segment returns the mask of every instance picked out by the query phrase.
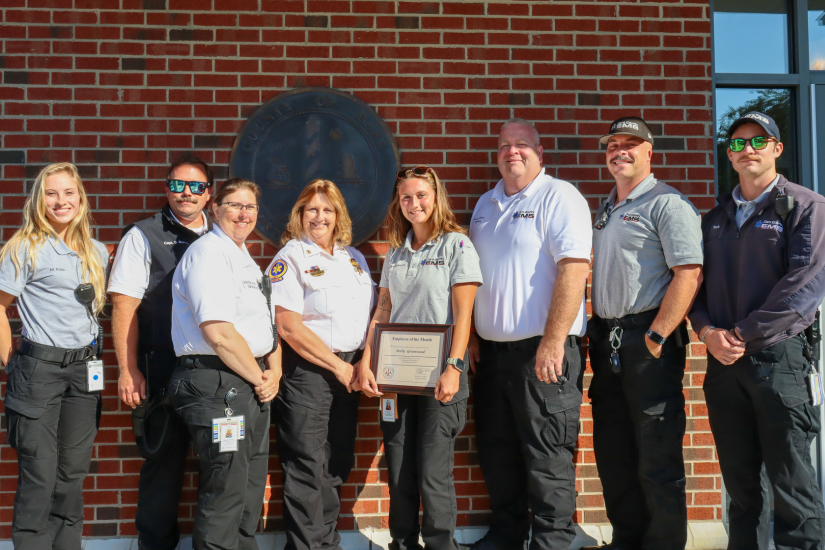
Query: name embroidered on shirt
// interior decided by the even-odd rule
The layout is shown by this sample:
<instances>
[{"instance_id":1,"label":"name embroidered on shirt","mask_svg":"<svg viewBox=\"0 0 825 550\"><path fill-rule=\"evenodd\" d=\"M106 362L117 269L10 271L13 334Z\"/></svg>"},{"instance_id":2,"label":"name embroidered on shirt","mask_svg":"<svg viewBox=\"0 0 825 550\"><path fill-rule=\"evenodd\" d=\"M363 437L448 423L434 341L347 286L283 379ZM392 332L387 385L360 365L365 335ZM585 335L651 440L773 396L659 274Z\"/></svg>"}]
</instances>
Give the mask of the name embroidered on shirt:
<instances>
[{"instance_id":1,"label":"name embroidered on shirt","mask_svg":"<svg viewBox=\"0 0 825 550\"><path fill-rule=\"evenodd\" d=\"M480 216L473 218L471 223L477 223L485 219L485 216Z\"/></svg>"},{"instance_id":2,"label":"name embroidered on shirt","mask_svg":"<svg viewBox=\"0 0 825 550\"><path fill-rule=\"evenodd\" d=\"M535 218L535 211L517 211L519 212L515 212L512 216L513 219L531 219Z\"/></svg>"},{"instance_id":3,"label":"name embroidered on shirt","mask_svg":"<svg viewBox=\"0 0 825 550\"><path fill-rule=\"evenodd\" d=\"M780 221L762 220L757 220L754 226L758 229L763 229L774 230L778 232L783 232L783 226Z\"/></svg>"},{"instance_id":4,"label":"name embroidered on shirt","mask_svg":"<svg viewBox=\"0 0 825 550\"><path fill-rule=\"evenodd\" d=\"M184 244L188 245L189 243L185 241L164 241L163 245L172 246L176 244Z\"/></svg>"},{"instance_id":5,"label":"name embroidered on shirt","mask_svg":"<svg viewBox=\"0 0 825 550\"><path fill-rule=\"evenodd\" d=\"M626 213L621 216L620 217L621 220L629 222L640 222L640 214L630 213Z\"/></svg>"},{"instance_id":6,"label":"name embroidered on shirt","mask_svg":"<svg viewBox=\"0 0 825 550\"><path fill-rule=\"evenodd\" d=\"M430 265L441 266L445 265L445 260L443 259L428 259L426 260L422 260L420 263L421 266Z\"/></svg>"}]
</instances>

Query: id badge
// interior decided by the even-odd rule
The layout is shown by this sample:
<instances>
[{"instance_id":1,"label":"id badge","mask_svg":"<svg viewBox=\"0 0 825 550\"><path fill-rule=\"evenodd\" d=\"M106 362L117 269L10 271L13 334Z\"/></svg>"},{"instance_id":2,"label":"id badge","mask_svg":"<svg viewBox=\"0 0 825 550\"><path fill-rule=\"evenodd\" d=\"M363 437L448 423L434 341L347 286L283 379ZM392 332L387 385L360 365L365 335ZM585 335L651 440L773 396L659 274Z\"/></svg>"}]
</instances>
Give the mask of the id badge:
<instances>
[{"instance_id":1,"label":"id badge","mask_svg":"<svg viewBox=\"0 0 825 550\"><path fill-rule=\"evenodd\" d=\"M217 418L213 419L212 427L213 433L213 442L221 442L221 435L226 433L221 428L222 425L228 423L238 423L238 428L235 433L237 434L237 439L242 441L245 437L245 424L244 415L239 415L237 416Z\"/></svg>"},{"instance_id":2,"label":"id badge","mask_svg":"<svg viewBox=\"0 0 825 550\"><path fill-rule=\"evenodd\" d=\"M811 405L818 406L825 402L825 388L823 388L823 379L821 374L814 370L808 376Z\"/></svg>"},{"instance_id":3,"label":"id badge","mask_svg":"<svg viewBox=\"0 0 825 550\"><path fill-rule=\"evenodd\" d=\"M240 437L240 422L236 421L222 422L219 427L219 452L234 452L238 450Z\"/></svg>"},{"instance_id":4,"label":"id badge","mask_svg":"<svg viewBox=\"0 0 825 550\"><path fill-rule=\"evenodd\" d=\"M396 394L388 394L381 398L382 420L386 422L394 422L398 418L397 411L397 403Z\"/></svg>"},{"instance_id":5,"label":"id badge","mask_svg":"<svg viewBox=\"0 0 825 550\"><path fill-rule=\"evenodd\" d=\"M92 360L86 362L87 370L87 386L89 392L102 391L104 388L103 360Z\"/></svg>"}]
</instances>

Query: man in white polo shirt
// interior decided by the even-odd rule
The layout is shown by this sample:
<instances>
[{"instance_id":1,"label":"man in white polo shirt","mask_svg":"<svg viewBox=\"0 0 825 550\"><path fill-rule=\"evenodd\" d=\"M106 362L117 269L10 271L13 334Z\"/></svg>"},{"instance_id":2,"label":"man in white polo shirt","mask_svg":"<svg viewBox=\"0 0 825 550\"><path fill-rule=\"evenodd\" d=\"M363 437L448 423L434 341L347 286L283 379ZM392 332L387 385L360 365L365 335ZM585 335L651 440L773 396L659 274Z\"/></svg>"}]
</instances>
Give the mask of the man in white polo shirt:
<instances>
[{"instance_id":1,"label":"man in white polo shirt","mask_svg":"<svg viewBox=\"0 0 825 550\"><path fill-rule=\"evenodd\" d=\"M566 549L575 537L572 518L575 508L575 469L572 461L578 433L583 367L581 339L585 332L586 320L584 294L589 270L592 236L588 204L575 187L544 172L539 134L531 122L513 118L501 127L498 142L498 166L503 179L477 201L469 231L478 253L485 285L478 289L475 307L475 325L478 336L470 339L471 361L476 377L475 393L476 429L480 463L491 500L492 517L489 533L472 547L476 550L521 550L531 526L528 509L533 513L531 550Z\"/></svg>"}]
</instances>

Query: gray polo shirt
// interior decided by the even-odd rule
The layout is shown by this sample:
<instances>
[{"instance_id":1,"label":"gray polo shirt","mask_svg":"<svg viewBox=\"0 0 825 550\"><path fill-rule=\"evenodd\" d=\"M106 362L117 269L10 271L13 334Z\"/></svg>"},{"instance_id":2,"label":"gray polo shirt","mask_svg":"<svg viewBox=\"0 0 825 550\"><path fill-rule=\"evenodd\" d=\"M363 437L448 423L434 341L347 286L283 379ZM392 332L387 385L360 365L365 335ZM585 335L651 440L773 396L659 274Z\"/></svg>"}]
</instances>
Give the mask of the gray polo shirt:
<instances>
[{"instance_id":1,"label":"gray polo shirt","mask_svg":"<svg viewBox=\"0 0 825 550\"><path fill-rule=\"evenodd\" d=\"M37 343L69 349L74 349L90 345L97 335L97 325L87 312L86 307L75 298L75 290L83 281L79 256L61 240L51 239L40 247L37 253L35 270L31 270L31 262L26 254L25 246L21 248L21 269L18 276L10 254L6 255L0 265L0 290L16 297L17 308L23 324L23 336ZM109 255L106 246L96 240L92 241L105 269L108 265Z\"/></svg>"},{"instance_id":2,"label":"gray polo shirt","mask_svg":"<svg viewBox=\"0 0 825 550\"><path fill-rule=\"evenodd\" d=\"M658 308L673 277L672 267L703 263L701 217L693 204L676 189L658 180L651 174L635 187L623 202L616 204L616 187L612 190L606 202L602 204L596 216L597 222L605 209L610 213L605 228L593 232L594 253L591 298L594 313L603 318L618 318Z\"/></svg>"},{"instance_id":3,"label":"gray polo shirt","mask_svg":"<svg viewBox=\"0 0 825 550\"><path fill-rule=\"evenodd\" d=\"M453 324L451 293L453 285L463 283L483 283L479 258L469 237L460 233L448 233L426 243L417 252L411 248L413 233L411 229L402 248L391 248L385 258L379 287L389 289L392 306L390 323L447 324ZM450 403L468 398L467 369L461 374L461 388Z\"/></svg>"}]
</instances>

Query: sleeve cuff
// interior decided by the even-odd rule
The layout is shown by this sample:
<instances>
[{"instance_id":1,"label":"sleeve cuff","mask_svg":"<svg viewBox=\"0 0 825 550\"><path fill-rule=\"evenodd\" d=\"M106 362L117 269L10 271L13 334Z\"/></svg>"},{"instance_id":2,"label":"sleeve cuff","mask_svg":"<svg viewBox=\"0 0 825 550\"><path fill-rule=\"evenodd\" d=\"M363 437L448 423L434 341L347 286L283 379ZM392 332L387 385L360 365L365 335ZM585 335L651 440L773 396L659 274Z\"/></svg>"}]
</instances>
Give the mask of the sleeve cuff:
<instances>
[{"instance_id":1,"label":"sleeve cuff","mask_svg":"<svg viewBox=\"0 0 825 550\"><path fill-rule=\"evenodd\" d=\"M747 319L735 324L733 328L736 328L739 334L745 342L750 342L763 336L754 324Z\"/></svg>"},{"instance_id":2,"label":"sleeve cuff","mask_svg":"<svg viewBox=\"0 0 825 550\"><path fill-rule=\"evenodd\" d=\"M128 296L137 299L142 300L144 296L145 292L143 291L139 291L125 287L117 285L111 285L107 288L107 292L112 293L116 293Z\"/></svg>"},{"instance_id":3,"label":"sleeve cuff","mask_svg":"<svg viewBox=\"0 0 825 550\"><path fill-rule=\"evenodd\" d=\"M22 288L11 287L5 284L0 283L0 290L15 297L19 297L22 293Z\"/></svg>"},{"instance_id":4,"label":"sleeve cuff","mask_svg":"<svg viewBox=\"0 0 825 550\"><path fill-rule=\"evenodd\" d=\"M587 260L589 263L591 260L591 250L567 250L554 255L554 260L556 264L561 260L570 258Z\"/></svg>"},{"instance_id":5,"label":"sleeve cuff","mask_svg":"<svg viewBox=\"0 0 825 550\"><path fill-rule=\"evenodd\" d=\"M671 269L682 266L689 265L697 265L702 266L704 258L701 256L695 256L691 257L676 258L671 261L673 262L668 262L668 267Z\"/></svg>"}]
</instances>

